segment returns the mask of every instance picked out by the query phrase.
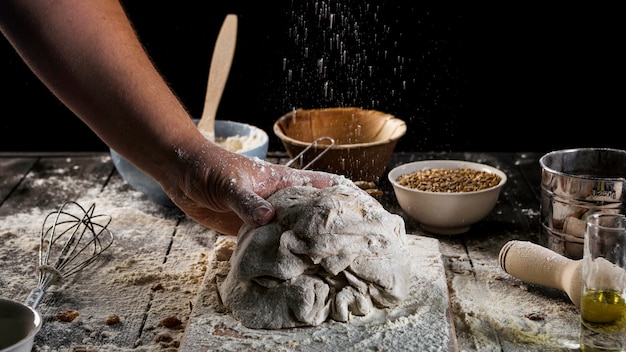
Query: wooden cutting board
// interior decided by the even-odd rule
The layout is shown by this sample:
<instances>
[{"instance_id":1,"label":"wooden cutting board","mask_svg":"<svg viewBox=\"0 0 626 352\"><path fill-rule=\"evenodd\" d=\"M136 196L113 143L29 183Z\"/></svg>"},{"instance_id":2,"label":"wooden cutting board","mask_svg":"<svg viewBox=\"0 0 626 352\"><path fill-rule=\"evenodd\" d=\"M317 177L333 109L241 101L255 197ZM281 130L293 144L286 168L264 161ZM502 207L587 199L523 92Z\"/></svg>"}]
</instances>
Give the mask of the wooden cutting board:
<instances>
[{"instance_id":1,"label":"wooden cutting board","mask_svg":"<svg viewBox=\"0 0 626 352\"><path fill-rule=\"evenodd\" d=\"M352 317L348 323L328 321L319 326L278 330L262 330L246 328L233 318L219 303L216 282L216 275L224 275L227 271L227 262L235 245L236 238L228 236L220 237L211 256L203 284L193 308L181 345L181 351L237 351L241 350L272 351L388 350L399 351L419 350L427 348L431 351L456 351L457 347L454 328L450 315L448 291L443 262L438 239L413 235L409 235L409 240L412 268L410 297L397 307L377 310L364 317Z\"/></svg>"}]
</instances>

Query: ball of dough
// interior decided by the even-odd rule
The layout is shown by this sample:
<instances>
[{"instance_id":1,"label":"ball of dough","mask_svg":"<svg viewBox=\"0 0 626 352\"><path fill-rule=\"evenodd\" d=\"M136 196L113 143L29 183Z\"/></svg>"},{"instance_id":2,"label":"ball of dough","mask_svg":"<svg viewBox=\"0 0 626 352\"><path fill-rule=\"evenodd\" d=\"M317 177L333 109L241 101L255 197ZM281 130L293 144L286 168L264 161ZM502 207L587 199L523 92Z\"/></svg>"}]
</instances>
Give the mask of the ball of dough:
<instances>
[{"instance_id":1,"label":"ball of dough","mask_svg":"<svg viewBox=\"0 0 626 352\"><path fill-rule=\"evenodd\" d=\"M304 186L282 189L267 199L276 209L276 218L271 224L256 228L245 226L239 232L237 245L230 260L231 268L226 278L218 286L221 301L243 325L250 328L275 329L303 326L317 326L329 318L346 323L350 315L366 315L374 308L382 308L397 305L407 297L409 290L410 265L407 261L407 241L404 222L400 216L388 212L370 195L355 187L340 185L322 189Z\"/></svg>"}]
</instances>

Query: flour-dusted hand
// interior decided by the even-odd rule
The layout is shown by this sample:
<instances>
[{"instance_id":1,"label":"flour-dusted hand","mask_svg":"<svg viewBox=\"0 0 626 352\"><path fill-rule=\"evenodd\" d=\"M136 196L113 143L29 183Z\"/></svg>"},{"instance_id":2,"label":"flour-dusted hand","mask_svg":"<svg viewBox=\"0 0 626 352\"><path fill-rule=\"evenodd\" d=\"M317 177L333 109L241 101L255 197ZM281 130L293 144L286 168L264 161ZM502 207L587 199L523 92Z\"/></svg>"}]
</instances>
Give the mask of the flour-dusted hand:
<instances>
[{"instance_id":1,"label":"flour-dusted hand","mask_svg":"<svg viewBox=\"0 0 626 352\"><path fill-rule=\"evenodd\" d=\"M195 220L217 231L227 234L236 235L243 223L253 227L264 225L273 220L275 215L274 207L265 199L279 190L294 186L309 186L321 188L342 184L357 188L354 184L343 176L322 172L300 170L229 152L216 147L207 141L202 143L198 152L183 151L179 150L178 155L182 166L170 169L183 170L169 176L163 176L161 185L176 205Z\"/></svg>"}]
</instances>

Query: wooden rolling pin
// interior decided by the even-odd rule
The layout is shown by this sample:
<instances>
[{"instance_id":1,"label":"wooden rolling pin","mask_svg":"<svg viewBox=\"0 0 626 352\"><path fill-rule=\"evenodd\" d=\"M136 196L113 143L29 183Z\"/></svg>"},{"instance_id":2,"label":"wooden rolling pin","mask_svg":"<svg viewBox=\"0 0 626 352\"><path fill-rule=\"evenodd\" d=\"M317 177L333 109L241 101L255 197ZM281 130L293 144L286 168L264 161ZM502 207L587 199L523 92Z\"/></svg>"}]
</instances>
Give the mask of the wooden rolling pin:
<instances>
[{"instance_id":1,"label":"wooden rolling pin","mask_svg":"<svg viewBox=\"0 0 626 352\"><path fill-rule=\"evenodd\" d=\"M565 292L576 307L580 308L583 285L582 271L583 260L572 260L542 246L526 241L518 241L514 240L507 243L503 246L499 254L499 263L501 268L509 274L525 282L555 288ZM594 288L621 288L626 278L626 270L614 264L602 257L596 257L591 263L592 267L591 271L595 272L595 276L586 281Z\"/></svg>"},{"instance_id":2,"label":"wooden rolling pin","mask_svg":"<svg viewBox=\"0 0 626 352\"><path fill-rule=\"evenodd\" d=\"M565 292L576 307L580 307L582 290L582 260L572 260L542 246L526 241L518 241L514 240L506 243L502 248L499 254L499 263L501 268L509 274L523 281L530 283L558 289Z\"/></svg>"}]
</instances>

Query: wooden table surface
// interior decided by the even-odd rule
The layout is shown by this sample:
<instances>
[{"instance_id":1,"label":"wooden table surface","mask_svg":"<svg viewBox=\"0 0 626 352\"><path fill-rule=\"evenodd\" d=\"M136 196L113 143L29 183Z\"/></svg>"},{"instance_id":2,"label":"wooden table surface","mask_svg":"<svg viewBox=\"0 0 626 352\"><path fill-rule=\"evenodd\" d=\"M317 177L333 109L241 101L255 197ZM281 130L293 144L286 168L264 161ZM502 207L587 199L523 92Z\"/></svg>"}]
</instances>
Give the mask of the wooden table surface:
<instances>
[{"instance_id":1,"label":"wooden table surface","mask_svg":"<svg viewBox=\"0 0 626 352\"><path fill-rule=\"evenodd\" d=\"M41 154L0 153L0 297L23 301L36 283L35 272L39 234L44 217L69 199L85 206L96 203L96 213L107 213L114 218L109 228L116 234L115 244L91 266L57 286L52 286L37 308L44 320L43 328L36 337L34 350L50 351L73 350L177 350L185 337L185 324L189 319L207 267L208 253L220 235L197 224L176 209L156 205L126 184L116 171L107 153ZM540 170L537 153L432 153L394 153L388 168L408 162L426 159L458 159L484 163L497 167L507 174L508 181L495 208L489 216L462 235L438 236L421 231L419 224L407 217L400 208L385 174L378 185L384 194L378 199L388 211L402 215L405 220L407 233L437 238L445 268L455 340L454 346L413 346L412 350L507 351L578 351L578 311L563 292L522 282L508 275L499 268L497 258L501 247L511 239L541 242L540 210ZM75 311L80 315L71 322L61 321L59 313ZM268 161L283 163L288 161L282 153L270 153ZM114 316L120 317L120 323L111 323Z\"/></svg>"}]
</instances>

